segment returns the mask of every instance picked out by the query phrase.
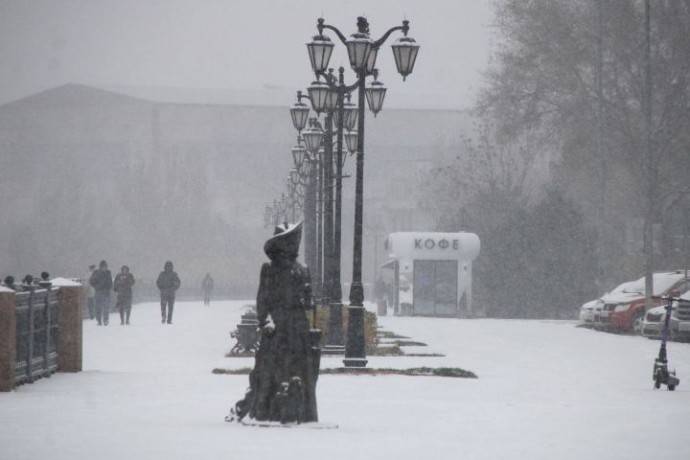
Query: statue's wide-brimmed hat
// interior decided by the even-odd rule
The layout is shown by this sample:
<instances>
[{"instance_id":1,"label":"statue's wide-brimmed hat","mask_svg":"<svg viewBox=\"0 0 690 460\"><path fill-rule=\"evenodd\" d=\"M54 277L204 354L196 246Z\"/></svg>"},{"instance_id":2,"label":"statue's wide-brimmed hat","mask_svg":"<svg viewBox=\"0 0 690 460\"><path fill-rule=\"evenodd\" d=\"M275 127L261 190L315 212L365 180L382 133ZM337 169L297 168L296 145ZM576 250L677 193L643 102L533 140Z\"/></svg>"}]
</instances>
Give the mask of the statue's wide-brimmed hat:
<instances>
[{"instance_id":1,"label":"statue's wide-brimmed hat","mask_svg":"<svg viewBox=\"0 0 690 460\"><path fill-rule=\"evenodd\" d=\"M281 253L293 256L297 256L301 239L302 229L302 221L295 224L288 224L286 223L275 227L274 236L267 240L264 246L264 251L268 257L272 259L272 257Z\"/></svg>"}]
</instances>

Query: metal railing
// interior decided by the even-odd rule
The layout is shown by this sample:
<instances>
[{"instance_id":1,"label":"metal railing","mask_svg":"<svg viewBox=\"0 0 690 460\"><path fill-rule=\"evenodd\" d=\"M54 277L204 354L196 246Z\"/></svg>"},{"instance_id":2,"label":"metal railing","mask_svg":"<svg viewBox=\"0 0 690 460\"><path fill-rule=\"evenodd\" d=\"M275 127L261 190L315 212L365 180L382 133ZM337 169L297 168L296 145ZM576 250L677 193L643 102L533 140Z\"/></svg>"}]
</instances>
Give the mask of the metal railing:
<instances>
[{"instance_id":1,"label":"metal railing","mask_svg":"<svg viewBox=\"0 0 690 460\"><path fill-rule=\"evenodd\" d=\"M48 377L57 370L57 362L58 354L57 350L59 329L58 324L59 309L57 295L58 289L48 286L40 288L31 286L24 292L17 292L16 297L16 351L15 384L31 383L39 378Z\"/></svg>"}]
</instances>

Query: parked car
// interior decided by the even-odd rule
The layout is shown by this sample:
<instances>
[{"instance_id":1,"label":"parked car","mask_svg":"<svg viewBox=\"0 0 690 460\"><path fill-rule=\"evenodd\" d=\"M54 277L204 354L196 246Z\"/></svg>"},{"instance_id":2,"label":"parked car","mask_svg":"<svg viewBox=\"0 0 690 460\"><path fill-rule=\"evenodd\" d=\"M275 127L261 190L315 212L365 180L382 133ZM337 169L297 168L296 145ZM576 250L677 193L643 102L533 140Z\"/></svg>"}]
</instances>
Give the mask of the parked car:
<instances>
[{"instance_id":1,"label":"parked car","mask_svg":"<svg viewBox=\"0 0 690 460\"><path fill-rule=\"evenodd\" d=\"M594 306L593 311L593 327L597 329L604 330L608 329L609 319L609 313L617 304L624 304L633 298L639 296L639 289L636 282L626 282L619 285L615 288L602 296Z\"/></svg>"},{"instance_id":2,"label":"parked car","mask_svg":"<svg viewBox=\"0 0 690 460\"><path fill-rule=\"evenodd\" d=\"M624 289L624 294L607 299L602 298L605 303L602 314L607 311L606 319L606 329L611 331L641 333L645 314L645 278L643 277ZM677 291L683 295L690 287L690 281L685 279L683 271L653 273L653 279L654 291L652 295L656 297L668 294L672 291ZM658 299L652 300L656 306L661 305L662 301Z\"/></svg>"},{"instance_id":3,"label":"parked car","mask_svg":"<svg viewBox=\"0 0 690 460\"><path fill-rule=\"evenodd\" d=\"M594 321L595 310L597 306L604 303L599 299L591 301L587 302L581 306L579 317L580 325L592 327Z\"/></svg>"},{"instance_id":4,"label":"parked car","mask_svg":"<svg viewBox=\"0 0 690 460\"><path fill-rule=\"evenodd\" d=\"M661 306L654 307L647 311L645 315L642 327L642 335L651 339L660 339L662 336L666 315L666 305L659 305ZM671 331L671 324L669 327L669 339L672 339L674 335ZM674 301L672 317L674 316L677 305Z\"/></svg>"},{"instance_id":5,"label":"parked car","mask_svg":"<svg viewBox=\"0 0 690 460\"><path fill-rule=\"evenodd\" d=\"M672 334L675 340L684 341L690 341L690 290L680 296L680 300L673 312L671 319L671 324L670 326Z\"/></svg>"}]
</instances>

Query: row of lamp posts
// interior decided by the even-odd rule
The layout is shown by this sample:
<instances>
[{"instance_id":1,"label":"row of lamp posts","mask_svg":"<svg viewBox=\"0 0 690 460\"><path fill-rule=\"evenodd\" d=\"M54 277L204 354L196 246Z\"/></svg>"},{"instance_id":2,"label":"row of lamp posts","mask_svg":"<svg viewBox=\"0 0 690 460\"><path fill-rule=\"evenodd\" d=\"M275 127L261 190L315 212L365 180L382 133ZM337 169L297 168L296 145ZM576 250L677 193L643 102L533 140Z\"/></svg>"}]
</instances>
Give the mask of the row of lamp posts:
<instances>
[{"instance_id":1,"label":"row of lamp posts","mask_svg":"<svg viewBox=\"0 0 690 460\"><path fill-rule=\"evenodd\" d=\"M376 61L379 49L392 33L400 31L404 34L391 45L398 72L405 78L413 71L419 46L408 34L410 21L403 21L401 26L392 27L377 40L370 38L368 21L360 16L357 21L357 31L346 38L336 27L326 24L322 17L317 22L318 33L307 45L311 66L316 78L307 89L307 95L297 91L297 101L290 109L293 124L298 133L297 144L292 150L295 168L291 172L288 182L288 191L281 200L266 208L265 219L267 225L279 223L283 220L296 220L289 213L301 208L304 222L305 262L311 269L315 295L322 305L329 305L329 322L325 353L345 353L344 365L350 367L365 367L367 363L364 338L364 293L362 279L364 139L365 123L365 99L374 116L381 110L387 89L378 79ZM342 319L341 254L342 180L346 156L343 151L345 143L349 152L356 156L354 229L352 279L349 299L347 341L344 340ZM357 77L352 85L345 84L344 77L345 68L340 67L337 77L328 66L335 44L323 33L325 29L334 32L347 49L350 64ZM350 102L350 95L357 90L357 104ZM325 114L322 126L317 117ZM366 79L371 76L373 80L367 87ZM311 103L309 107L302 99L308 99ZM316 117L310 116L312 110L316 113Z\"/></svg>"}]
</instances>

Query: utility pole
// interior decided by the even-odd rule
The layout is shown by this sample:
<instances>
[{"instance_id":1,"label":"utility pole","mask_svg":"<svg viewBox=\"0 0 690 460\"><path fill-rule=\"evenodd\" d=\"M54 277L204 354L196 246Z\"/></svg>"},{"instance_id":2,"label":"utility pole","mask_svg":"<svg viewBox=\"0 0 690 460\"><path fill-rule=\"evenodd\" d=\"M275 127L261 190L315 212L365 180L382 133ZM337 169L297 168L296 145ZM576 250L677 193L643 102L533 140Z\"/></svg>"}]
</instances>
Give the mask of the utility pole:
<instances>
[{"instance_id":1,"label":"utility pole","mask_svg":"<svg viewBox=\"0 0 690 460\"><path fill-rule=\"evenodd\" d=\"M645 276L645 306L647 310L653 307L652 297L653 293L653 232L654 206L656 191L656 169L653 156L651 135L652 109L651 105L652 101L651 95L652 89L651 58L651 23L650 16L651 0L645 0L645 90L644 99L645 121L646 151L646 215L644 223Z\"/></svg>"},{"instance_id":2,"label":"utility pole","mask_svg":"<svg viewBox=\"0 0 690 460\"><path fill-rule=\"evenodd\" d=\"M597 248L597 279L600 290L605 287L604 279L606 271L604 267L604 262L606 259L604 252L605 245L606 213L606 187L607 163L603 145L604 127L603 75L603 29L604 25L603 14L603 0L598 0L598 23L597 46L597 64L596 81L597 103L597 140L596 144L597 156L600 162L599 181L598 229Z\"/></svg>"}]
</instances>

